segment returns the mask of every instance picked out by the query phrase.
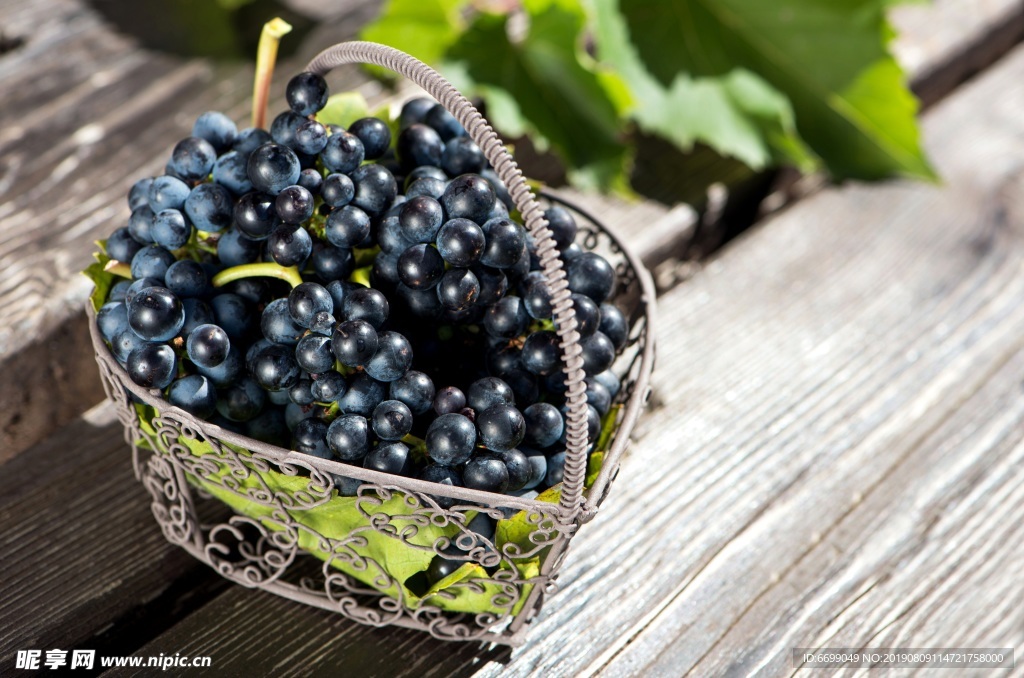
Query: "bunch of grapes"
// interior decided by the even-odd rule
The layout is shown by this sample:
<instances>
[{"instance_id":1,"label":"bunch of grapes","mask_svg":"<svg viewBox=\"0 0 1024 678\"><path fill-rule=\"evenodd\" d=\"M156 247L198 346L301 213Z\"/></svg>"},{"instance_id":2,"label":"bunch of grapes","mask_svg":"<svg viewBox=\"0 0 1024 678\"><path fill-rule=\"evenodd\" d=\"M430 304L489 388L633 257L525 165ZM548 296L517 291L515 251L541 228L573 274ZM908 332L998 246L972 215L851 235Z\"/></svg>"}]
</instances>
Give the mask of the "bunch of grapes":
<instances>
[{"instance_id":1,"label":"bunch of grapes","mask_svg":"<svg viewBox=\"0 0 1024 678\"><path fill-rule=\"evenodd\" d=\"M329 94L319 75L304 72L287 83L288 110L276 117L270 129L241 129L222 113L204 113L174 150L162 176L139 180L128 194L132 217L105 242L111 270L124 274L97 315L98 329L135 384L160 391L168 402L225 429L314 456L444 484L529 497L561 481L565 459L565 386L550 290L541 272L532 238L518 221L506 188L455 118L432 99L413 99L402 108L395 140L388 122L369 116L343 128L316 120ZM616 285L615 270L604 258L575 245L577 226L569 212L555 205L545 212L565 266L582 342L590 441L594 444L621 384L610 368L627 341L628 321L610 300ZM336 490L354 495L359 483L338 475Z\"/></svg>"}]
</instances>

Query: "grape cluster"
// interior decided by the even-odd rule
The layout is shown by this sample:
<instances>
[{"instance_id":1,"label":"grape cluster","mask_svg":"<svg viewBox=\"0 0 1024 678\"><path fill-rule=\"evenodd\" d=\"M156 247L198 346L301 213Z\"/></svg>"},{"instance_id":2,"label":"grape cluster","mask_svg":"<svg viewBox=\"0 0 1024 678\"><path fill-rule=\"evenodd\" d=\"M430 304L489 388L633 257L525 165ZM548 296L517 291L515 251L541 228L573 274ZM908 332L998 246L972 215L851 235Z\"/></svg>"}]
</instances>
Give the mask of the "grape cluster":
<instances>
[{"instance_id":1,"label":"grape cluster","mask_svg":"<svg viewBox=\"0 0 1024 678\"><path fill-rule=\"evenodd\" d=\"M162 176L139 180L129 191L130 219L106 240L106 252L126 279L115 284L96 318L100 332L135 384L161 392L168 402L228 430L314 456L448 485L527 496L561 482L565 458L565 388L551 292L540 269L534 241L520 223L505 187L457 120L432 99L413 99L402 108L397 127L377 118L358 119L345 129L316 120L329 94L322 77L304 72L287 83L289 109L276 117L269 129L238 129L227 116L212 111L197 118L191 136L176 144ZM602 257L576 245L577 226L568 210L553 205L545 214L565 265L583 348L590 440L594 444L621 384L610 367L628 340L627 318L611 301L616 285L615 269ZM340 476L335 479L339 493L353 495L359 484Z\"/></svg>"}]
</instances>

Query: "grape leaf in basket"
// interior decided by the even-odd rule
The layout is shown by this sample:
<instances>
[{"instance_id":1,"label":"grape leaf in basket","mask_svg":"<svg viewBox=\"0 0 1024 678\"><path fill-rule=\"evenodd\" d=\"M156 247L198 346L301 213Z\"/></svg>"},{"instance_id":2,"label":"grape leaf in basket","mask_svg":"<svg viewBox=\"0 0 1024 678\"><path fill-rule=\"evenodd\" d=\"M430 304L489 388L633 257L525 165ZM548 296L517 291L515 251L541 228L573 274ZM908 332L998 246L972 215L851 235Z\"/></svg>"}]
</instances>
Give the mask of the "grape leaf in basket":
<instances>
[{"instance_id":1,"label":"grape leaf in basket","mask_svg":"<svg viewBox=\"0 0 1024 678\"><path fill-rule=\"evenodd\" d=\"M94 283L93 291L90 295L90 301L93 307L94 311L98 311L104 304L115 281L116 276L105 269L111 258L106 254L105 241L97 241L98 250L93 256L97 260L83 270L83 274Z\"/></svg>"}]
</instances>

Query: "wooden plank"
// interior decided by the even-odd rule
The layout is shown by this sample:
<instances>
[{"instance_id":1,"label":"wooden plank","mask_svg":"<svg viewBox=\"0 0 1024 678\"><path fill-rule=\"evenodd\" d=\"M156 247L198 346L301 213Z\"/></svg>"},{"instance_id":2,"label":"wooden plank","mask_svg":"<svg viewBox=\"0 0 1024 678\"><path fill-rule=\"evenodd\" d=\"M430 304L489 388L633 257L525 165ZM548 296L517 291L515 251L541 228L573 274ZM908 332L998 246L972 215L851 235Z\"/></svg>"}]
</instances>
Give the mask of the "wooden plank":
<instances>
[{"instance_id":1,"label":"wooden plank","mask_svg":"<svg viewBox=\"0 0 1024 678\"><path fill-rule=\"evenodd\" d=\"M422 639L414 652L393 653L393 642L412 642L401 630L361 636L358 646L341 641L322 647L328 617L313 609L289 618L289 639L277 648L278 632L240 634L224 645L201 639L211 627L226 634L232 622L217 623L218 613L234 620L275 620L287 604L233 588L138 653L210 651L220 666L249 666L251 661L299 672L346 667L351 657L402 655L392 664L357 665L373 674L402 674L406 659L427 651L442 672L490 675L670 675L791 671L786 648L799 645L1021 644L1020 620L1004 614L1024 593L1019 509L1024 407L1017 396L1024 359L1024 250L1017 225L1024 214L1024 190L1016 159L1024 153L1024 50L1018 50L995 69L936 108L925 121L927 143L946 182L943 186L903 183L830 189L750 232L689 282L662 297L661 347L654 400L605 507L574 543L556 595L531 630L529 645L512 652L509 662L480 660L475 649ZM293 651L304 639L319 652L309 657Z\"/></svg>"},{"instance_id":2,"label":"wooden plank","mask_svg":"<svg viewBox=\"0 0 1024 678\"><path fill-rule=\"evenodd\" d=\"M169 626L200 602L227 587L220 577L166 540L149 510L149 495L133 477L129 450L123 440L123 430L107 405L72 423L46 441L0 466L0 630L0 659L11 662L16 649L84 648L130 651L142 643L137 634ZM144 610L150 614L145 630L133 623Z\"/></svg>"}]
</instances>

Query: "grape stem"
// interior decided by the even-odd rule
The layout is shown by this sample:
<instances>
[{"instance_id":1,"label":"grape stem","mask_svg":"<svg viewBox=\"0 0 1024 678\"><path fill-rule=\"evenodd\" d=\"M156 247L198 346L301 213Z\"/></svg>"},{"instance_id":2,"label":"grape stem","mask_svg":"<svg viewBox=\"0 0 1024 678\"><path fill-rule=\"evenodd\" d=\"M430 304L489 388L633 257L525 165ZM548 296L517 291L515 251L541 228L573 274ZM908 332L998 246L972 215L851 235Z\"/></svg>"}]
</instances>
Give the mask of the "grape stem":
<instances>
[{"instance_id":1,"label":"grape stem","mask_svg":"<svg viewBox=\"0 0 1024 678\"><path fill-rule=\"evenodd\" d=\"M252 126L256 128L264 128L266 123L267 108L271 82L275 65L280 39L292 30L292 26L282 19L278 17L264 24L258 43L253 95Z\"/></svg>"},{"instance_id":2,"label":"grape stem","mask_svg":"<svg viewBox=\"0 0 1024 678\"><path fill-rule=\"evenodd\" d=\"M296 267L285 267L275 263L266 262L240 265L223 270L214 276L212 283L214 287L221 287L234 281L252 277L272 277L287 281L294 288L301 284L303 280L299 271Z\"/></svg>"},{"instance_id":3,"label":"grape stem","mask_svg":"<svg viewBox=\"0 0 1024 678\"><path fill-rule=\"evenodd\" d=\"M360 284L366 287L370 287L370 273L373 266L366 266L355 269L350 276L349 281L355 283Z\"/></svg>"}]
</instances>

